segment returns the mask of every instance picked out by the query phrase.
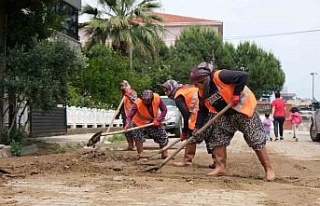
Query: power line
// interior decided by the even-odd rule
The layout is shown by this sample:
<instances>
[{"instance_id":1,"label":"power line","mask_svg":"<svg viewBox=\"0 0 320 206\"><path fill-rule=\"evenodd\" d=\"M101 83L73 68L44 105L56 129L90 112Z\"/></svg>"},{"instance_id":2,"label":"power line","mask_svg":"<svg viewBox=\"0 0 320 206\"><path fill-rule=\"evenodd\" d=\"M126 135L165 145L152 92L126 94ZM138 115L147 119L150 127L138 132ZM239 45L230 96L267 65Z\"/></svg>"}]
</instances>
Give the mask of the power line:
<instances>
[{"instance_id":1,"label":"power line","mask_svg":"<svg viewBox=\"0 0 320 206\"><path fill-rule=\"evenodd\" d=\"M254 38L258 38L271 37L276 36L293 35L307 33L309 33L320 32L320 29L315 29L317 30L310 30L300 31L290 32L278 33L272 34L256 35L240 36L230 37L222 38L225 40L236 40L243 39Z\"/></svg>"}]
</instances>

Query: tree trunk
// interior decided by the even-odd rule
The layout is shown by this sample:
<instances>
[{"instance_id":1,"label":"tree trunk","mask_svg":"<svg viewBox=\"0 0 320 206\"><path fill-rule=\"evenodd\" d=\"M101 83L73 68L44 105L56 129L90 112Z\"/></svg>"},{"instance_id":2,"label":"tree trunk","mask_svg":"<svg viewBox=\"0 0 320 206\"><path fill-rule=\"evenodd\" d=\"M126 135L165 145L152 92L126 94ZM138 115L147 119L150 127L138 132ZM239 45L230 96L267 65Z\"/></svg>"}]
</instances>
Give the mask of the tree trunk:
<instances>
[{"instance_id":1,"label":"tree trunk","mask_svg":"<svg viewBox=\"0 0 320 206\"><path fill-rule=\"evenodd\" d=\"M6 21L7 16L6 13L6 0L4 1L0 1L0 56L5 56L6 54L6 39L5 35ZM4 106L4 87L2 86L0 86L0 129L1 131L4 127L4 112L3 114ZM2 81L4 77L5 71L5 62L3 58L0 58L0 81Z\"/></svg>"}]
</instances>

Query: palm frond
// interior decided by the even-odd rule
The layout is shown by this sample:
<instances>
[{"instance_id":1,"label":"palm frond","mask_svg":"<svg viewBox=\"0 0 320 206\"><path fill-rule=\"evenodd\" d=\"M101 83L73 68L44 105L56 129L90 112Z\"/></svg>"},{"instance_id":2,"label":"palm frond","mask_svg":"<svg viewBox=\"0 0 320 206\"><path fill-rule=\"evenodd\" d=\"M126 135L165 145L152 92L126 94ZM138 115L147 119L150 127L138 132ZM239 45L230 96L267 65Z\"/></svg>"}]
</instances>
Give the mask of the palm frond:
<instances>
[{"instance_id":1,"label":"palm frond","mask_svg":"<svg viewBox=\"0 0 320 206\"><path fill-rule=\"evenodd\" d=\"M119 51L123 54L127 55L129 49L136 48L144 52L153 52L157 46L156 41L163 32L164 31L163 27L156 23L161 22L163 20L152 11L161 6L157 0L145 0L141 2L137 0L99 0L99 6L103 8L102 10L98 11L89 6L84 9L85 13L96 14L90 21L89 24L84 25L85 31L89 38L90 44L105 43L108 38L112 42L113 48Z\"/></svg>"},{"instance_id":2,"label":"palm frond","mask_svg":"<svg viewBox=\"0 0 320 206\"><path fill-rule=\"evenodd\" d=\"M87 5L83 7L80 13L83 14L94 15L92 16L97 17L99 14L99 10L96 8L89 6L91 5Z\"/></svg>"}]
</instances>

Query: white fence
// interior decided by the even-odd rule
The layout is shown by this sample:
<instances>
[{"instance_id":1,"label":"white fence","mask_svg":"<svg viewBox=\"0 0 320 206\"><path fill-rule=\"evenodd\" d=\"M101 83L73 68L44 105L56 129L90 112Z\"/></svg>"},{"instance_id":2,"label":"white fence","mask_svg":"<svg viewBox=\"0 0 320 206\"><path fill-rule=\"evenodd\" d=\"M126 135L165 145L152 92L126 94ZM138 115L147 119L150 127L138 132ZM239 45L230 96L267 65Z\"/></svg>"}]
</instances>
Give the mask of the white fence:
<instances>
[{"instance_id":1,"label":"white fence","mask_svg":"<svg viewBox=\"0 0 320 206\"><path fill-rule=\"evenodd\" d=\"M116 110L108 110L91 108L81 107L67 106L66 110L67 114L67 124L68 128L72 129L79 128L93 128L108 127L110 124ZM311 118L311 114L302 114L303 118L303 123L299 126L299 130L306 131L310 130ZM27 108L22 115L21 122L19 122L23 125L27 122L28 110ZM116 119L113 123L113 127L120 127L123 125L121 117L120 119ZM8 115L6 112L5 119L5 123L8 124ZM261 115L261 119L263 120L265 116ZM22 107L19 111L20 115L22 111ZM18 119L17 122L18 124Z\"/></svg>"},{"instance_id":2,"label":"white fence","mask_svg":"<svg viewBox=\"0 0 320 206\"><path fill-rule=\"evenodd\" d=\"M111 121L115 113L115 110L109 110L90 108L82 107L78 107L70 106L72 107L67 107L67 124L68 128L74 129L77 128L91 128L108 127L111 123ZM116 119L113 124L114 127L117 127L122 126L122 119Z\"/></svg>"},{"instance_id":3,"label":"white fence","mask_svg":"<svg viewBox=\"0 0 320 206\"><path fill-rule=\"evenodd\" d=\"M67 115L67 124L68 128L74 129L75 128L91 128L108 127L110 124L115 112L115 110L110 110L98 109L82 107L73 107L75 106L68 107L68 105L66 109ZM21 119L20 124L23 125L27 122L28 116L28 109L25 110L23 114L21 114L22 110L24 105L23 104L19 110L19 116L21 115ZM121 117L120 119L116 119L113 124L114 127L121 127L123 123ZM7 126L9 121L8 113L7 111L4 118L4 122ZM16 121L18 125L18 118ZM7 105L6 103L5 107L6 109Z\"/></svg>"}]
</instances>

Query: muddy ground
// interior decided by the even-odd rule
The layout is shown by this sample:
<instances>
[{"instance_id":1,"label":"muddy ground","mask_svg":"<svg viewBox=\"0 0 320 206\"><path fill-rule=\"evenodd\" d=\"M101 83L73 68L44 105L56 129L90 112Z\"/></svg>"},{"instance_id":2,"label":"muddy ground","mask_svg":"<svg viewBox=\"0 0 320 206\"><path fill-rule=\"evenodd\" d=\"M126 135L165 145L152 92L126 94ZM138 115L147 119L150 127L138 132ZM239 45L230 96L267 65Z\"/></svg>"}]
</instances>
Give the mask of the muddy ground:
<instances>
[{"instance_id":1,"label":"muddy ground","mask_svg":"<svg viewBox=\"0 0 320 206\"><path fill-rule=\"evenodd\" d=\"M228 149L227 171L225 176L217 177L207 177L206 173L210 171L208 164L212 161L210 156L206 154L203 144L199 145L193 167L180 168L174 167L172 163L182 158L183 151L160 170L153 173L142 171L148 166L160 163L162 160L157 158L146 162L136 161L136 151L117 151L113 148L125 147L125 142L109 145L103 150L95 151L84 149L69 150L65 153L55 154L46 154L49 152L42 152L31 156L8 158L0 158L0 205L9 206L28 206L32 205L41 206L75 205L79 206L98 205L232 205L320 205L320 144L310 141L310 137L302 136L299 142L293 142L289 136L282 142L268 142L267 147L278 178L273 182L265 182L263 170L254 153L243 141L241 134L237 134ZM153 152L157 145L149 141L146 145L147 152Z\"/></svg>"}]
</instances>

